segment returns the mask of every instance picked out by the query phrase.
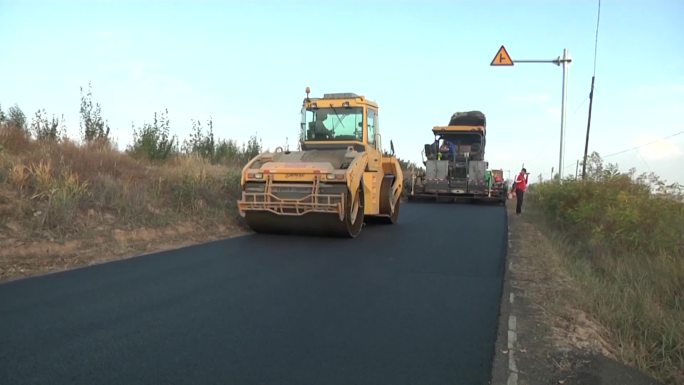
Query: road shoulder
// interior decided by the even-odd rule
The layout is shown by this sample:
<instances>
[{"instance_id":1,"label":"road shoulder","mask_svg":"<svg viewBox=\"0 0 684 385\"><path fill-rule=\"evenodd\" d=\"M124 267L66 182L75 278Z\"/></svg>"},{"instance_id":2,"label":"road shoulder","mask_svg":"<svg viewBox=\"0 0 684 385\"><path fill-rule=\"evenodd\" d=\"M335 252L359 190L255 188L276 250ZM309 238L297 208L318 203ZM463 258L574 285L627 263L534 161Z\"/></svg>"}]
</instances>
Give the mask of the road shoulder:
<instances>
[{"instance_id":1,"label":"road shoulder","mask_svg":"<svg viewBox=\"0 0 684 385\"><path fill-rule=\"evenodd\" d=\"M62 240L21 237L22 229L8 231L6 236L0 236L0 283L48 274L135 257L151 253L160 252L242 235L249 233L239 222L218 224L207 221L194 221L188 220L156 228L148 227L127 228L123 227L103 226L88 231L80 232Z\"/></svg>"},{"instance_id":2,"label":"road shoulder","mask_svg":"<svg viewBox=\"0 0 684 385\"><path fill-rule=\"evenodd\" d=\"M582 294L576 292L576 285L563 269L559 252L551 240L542 233L533 219L528 215L517 216L508 208L508 248L505 279L501 301L499 327L495 352L491 384L522 385L552 384L579 385L619 384L628 385L654 385L659 383L637 370L622 364L613 359L613 348L600 335L605 335L598 324L590 316L573 306L571 297Z\"/></svg>"}]
</instances>

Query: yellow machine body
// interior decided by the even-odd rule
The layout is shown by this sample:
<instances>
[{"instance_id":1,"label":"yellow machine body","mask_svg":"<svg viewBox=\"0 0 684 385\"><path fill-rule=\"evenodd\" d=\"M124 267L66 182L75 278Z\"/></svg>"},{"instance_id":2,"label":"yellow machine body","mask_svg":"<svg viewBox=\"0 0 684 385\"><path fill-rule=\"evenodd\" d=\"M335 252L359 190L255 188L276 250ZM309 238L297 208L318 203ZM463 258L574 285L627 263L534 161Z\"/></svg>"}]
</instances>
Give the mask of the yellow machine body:
<instances>
[{"instance_id":1,"label":"yellow machine body","mask_svg":"<svg viewBox=\"0 0 684 385\"><path fill-rule=\"evenodd\" d=\"M254 231L299 234L308 233L354 237L360 233L364 221L376 219L383 222L394 223L398 217L403 178L401 168L395 156L383 153L378 124L378 105L357 94L327 94L320 98L305 98L303 102L299 151L289 151L279 148L272 152L263 153L250 160L243 170L241 178L242 196L238 203L239 214L246 218L248 224Z\"/></svg>"},{"instance_id":2,"label":"yellow machine body","mask_svg":"<svg viewBox=\"0 0 684 385\"><path fill-rule=\"evenodd\" d=\"M478 125L473 126L467 125L454 125L452 126L434 126L432 130L435 135L442 133L449 133L470 132L479 132L486 136L486 127Z\"/></svg>"}]
</instances>

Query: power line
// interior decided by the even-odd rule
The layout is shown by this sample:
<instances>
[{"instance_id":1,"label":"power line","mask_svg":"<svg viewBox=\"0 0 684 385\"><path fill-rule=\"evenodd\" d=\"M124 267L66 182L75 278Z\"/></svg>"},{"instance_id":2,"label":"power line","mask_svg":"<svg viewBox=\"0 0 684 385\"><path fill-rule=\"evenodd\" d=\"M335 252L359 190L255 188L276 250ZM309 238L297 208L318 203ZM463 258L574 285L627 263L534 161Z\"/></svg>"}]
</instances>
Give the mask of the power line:
<instances>
[{"instance_id":1,"label":"power line","mask_svg":"<svg viewBox=\"0 0 684 385\"><path fill-rule=\"evenodd\" d=\"M659 142L679 135L684 134L684 130L676 133L656 140L637 146L623 150L603 156L602 158L605 158L631 151L650 145Z\"/></svg>"},{"instance_id":2,"label":"power line","mask_svg":"<svg viewBox=\"0 0 684 385\"><path fill-rule=\"evenodd\" d=\"M623 150L603 156L601 156L602 159L627 152L631 151L662 141L679 135L684 134L684 130L671 135L649 142L644 144L627 149ZM564 168L570 166L578 160L574 162L569 162L564 164ZM582 159L578 159L579 162L582 163ZM650 169L650 165L646 164L649 169Z\"/></svg>"},{"instance_id":3,"label":"power line","mask_svg":"<svg viewBox=\"0 0 684 385\"><path fill-rule=\"evenodd\" d=\"M576 108L571 116L575 116L579 111L581 107L582 108L589 99L589 97L586 97Z\"/></svg>"},{"instance_id":4,"label":"power line","mask_svg":"<svg viewBox=\"0 0 684 385\"><path fill-rule=\"evenodd\" d=\"M601 2L602 1L598 0L598 10L596 27L595 40L594 60L593 69L593 74L595 77L596 71L597 51L597 46L599 29L600 17L601 6Z\"/></svg>"},{"instance_id":5,"label":"power line","mask_svg":"<svg viewBox=\"0 0 684 385\"><path fill-rule=\"evenodd\" d=\"M594 54L593 73L591 83L589 98L589 106L587 124L584 153L583 158L582 179L584 179L586 174L586 163L588 151L590 132L592 111L596 70L597 54L598 38L600 19L601 1L599 0L598 1L597 23L596 26Z\"/></svg>"}]
</instances>

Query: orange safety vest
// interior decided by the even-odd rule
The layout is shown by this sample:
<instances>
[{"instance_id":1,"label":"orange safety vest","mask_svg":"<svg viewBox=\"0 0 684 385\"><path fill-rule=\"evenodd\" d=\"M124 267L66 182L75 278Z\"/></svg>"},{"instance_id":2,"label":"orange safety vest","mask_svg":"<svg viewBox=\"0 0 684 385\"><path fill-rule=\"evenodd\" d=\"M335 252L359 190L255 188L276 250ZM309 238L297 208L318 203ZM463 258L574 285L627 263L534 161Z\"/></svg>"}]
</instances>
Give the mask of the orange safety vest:
<instances>
[{"instance_id":1,"label":"orange safety vest","mask_svg":"<svg viewBox=\"0 0 684 385\"><path fill-rule=\"evenodd\" d=\"M527 183L527 175L522 172L520 172L517 177L515 181L515 189L517 190L526 191Z\"/></svg>"}]
</instances>

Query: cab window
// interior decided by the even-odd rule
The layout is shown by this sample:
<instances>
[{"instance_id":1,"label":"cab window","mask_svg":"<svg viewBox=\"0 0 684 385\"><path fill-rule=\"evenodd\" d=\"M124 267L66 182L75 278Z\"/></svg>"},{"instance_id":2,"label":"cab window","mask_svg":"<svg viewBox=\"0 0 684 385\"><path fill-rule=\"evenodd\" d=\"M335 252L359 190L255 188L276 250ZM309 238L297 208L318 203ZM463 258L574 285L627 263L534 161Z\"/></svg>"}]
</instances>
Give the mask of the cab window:
<instances>
[{"instance_id":1,"label":"cab window","mask_svg":"<svg viewBox=\"0 0 684 385\"><path fill-rule=\"evenodd\" d=\"M311 110L304 110L302 128L304 130L303 137L306 141L362 141L362 130L363 110L361 107L341 108L334 108L319 108Z\"/></svg>"},{"instance_id":2,"label":"cab window","mask_svg":"<svg viewBox=\"0 0 684 385\"><path fill-rule=\"evenodd\" d=\"M368 109L367 117L368 137L368 143L373 146L375 146L376 121L377 121L376 117L376 113L374 110Z\"/></svg>"}]
</instances>

